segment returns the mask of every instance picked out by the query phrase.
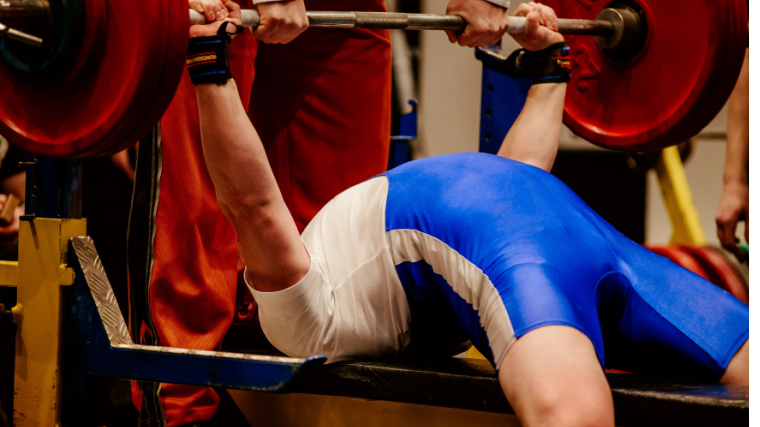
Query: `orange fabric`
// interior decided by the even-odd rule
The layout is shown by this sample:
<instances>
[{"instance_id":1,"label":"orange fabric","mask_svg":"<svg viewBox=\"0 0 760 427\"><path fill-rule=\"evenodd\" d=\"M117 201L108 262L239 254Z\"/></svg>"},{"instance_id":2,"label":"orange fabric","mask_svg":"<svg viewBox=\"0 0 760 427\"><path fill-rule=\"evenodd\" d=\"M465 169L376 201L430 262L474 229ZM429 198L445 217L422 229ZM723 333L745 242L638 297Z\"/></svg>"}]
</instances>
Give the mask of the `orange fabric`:
<instances>
[{"instance_id":1,"label":"orange fabric","mask_svg":"<svg viewBox=\"0 0 760 427\"><path fill-rule=\"evenodd\" d=\"M230 47L232 72L246 106L251 93L250 115L268 149L268 153L285 198L301 230L325 203L341 191L386 170L390 137L391 65L389 32L384 30L339 30L311 29L287 45L260 45L249 33L236 37ZM185 73L172 103L161 121L163 162L156 224L155 254L150 291L150 309L160 345L200 349L218 349L233 319L235 307L237 247L234 231L217 206L213 188L202 155L194 88ZM212 389L164 383L160 393L169 427L210 419L216 411L218 397ZM385 10L381 0L306 1L308 10ZM141 399L139 390L133 382L133 399L139 408ZM255 86L251 92L255 67Z\"/></svg>"},{"instance_id":2,"label":"orange fabric","mask_svg":"<svg viewBox=\"0 0 760 427\"><path fill-rule=\"evenodd\" d=\"M301 231L324 204L344 189L385 171L387 167L390 139L391 68L390 35L389 30L351 30L312 28L287 45L261 45L256 62L256 77L249 114L267 148L267 153L284 197ZM385 11L382 1L330 0L306 1L307 10L346 10Z\"/></svg>"},{"instance_id":3,"label":"orange fabric","mask_svg":"<svg viewBox=\"0 0 760 427\"><path fill-rule=\"evenodd\" d=\"M150 289L150 305L151 319L157 331L159 344L165 346L211 350L218 349L234 315L237 277L237 239L233 229L218 207L213 186L205 166L200 138L195 90L187 73L184 73L174 98L161 121L162 151L162 166L158 209L156 213L155 261L153 265ZM212 388L163 383L160 393L168 425L173 426L209 419L215 414L219 399ZM230 49L231 70L239 89L244 105L248 105L254 74L254 60L258 43L249 32L233 39ZM133 399L139 410L141 403L140 389L132 383Z\"/></svg>"}]
</instances>

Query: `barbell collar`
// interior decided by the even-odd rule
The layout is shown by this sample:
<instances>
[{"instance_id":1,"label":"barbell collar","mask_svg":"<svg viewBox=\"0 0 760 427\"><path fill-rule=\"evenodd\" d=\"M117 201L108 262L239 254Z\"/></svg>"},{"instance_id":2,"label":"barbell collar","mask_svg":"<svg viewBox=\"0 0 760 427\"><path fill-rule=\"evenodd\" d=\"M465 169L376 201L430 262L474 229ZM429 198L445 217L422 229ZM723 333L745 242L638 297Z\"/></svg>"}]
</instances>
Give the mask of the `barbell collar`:
<instances>
[{"instance_id":1,"label":"barbell collar","mask_svg":"<svg viewBox=\"0 0 760 427\"><path fill-rule=\"evenodd\" d=\"M439 30L462 31L466 26L466 21L459 15L414 14L385 12L346 12L306 11L310 27L355 28L372 28L418 30ZM616 30L613 22L605 19L593 20L567 19L558 19L558 32L569 35L585 35L603 37L607 37L615 34ZM248 27L257 27L259 23L259 16L258 11L250 9L241 10L243 26ZM507 32L511 34L522 34L525 30L525 17L509 17L509 25ZM205 17L200 13L194 10L190 10L190 25L202 24L206 22Z\"/></svg>"},{"instance_id":2,"label":"barbell collar","mask_svg":"<svg viewBox=\"0 0 760 427\"><path fill-rule=\"evenodd\" d=\"M605 37L596 36L595 41L598 46L609 51L612 50L623 51L632 49L641 35L643 36L641 16L630 9L626 8L607 8L602 10L597 16L595 22L603 21L610 22L613 28L613 32Z\"/></svg>"}]
</instances>

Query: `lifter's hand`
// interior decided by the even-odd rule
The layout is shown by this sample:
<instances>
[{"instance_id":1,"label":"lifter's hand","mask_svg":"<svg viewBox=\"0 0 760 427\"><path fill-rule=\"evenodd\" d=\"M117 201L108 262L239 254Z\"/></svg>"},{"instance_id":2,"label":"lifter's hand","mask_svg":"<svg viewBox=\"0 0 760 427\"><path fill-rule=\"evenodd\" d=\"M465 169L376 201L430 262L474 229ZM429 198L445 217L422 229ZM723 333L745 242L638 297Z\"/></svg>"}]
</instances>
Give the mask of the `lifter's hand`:
<instances>
[{"instance_id":1,"label":"lifter's hand","mask_svg":"<svg viewBox=\"0 0 760 427\"><path fill-rule=\"evenodd\" d=\"M463 32L459 33L451 31L446 31L449 41L464 46L473 47L493 45L499 42L508 27L508 10L483 0L450 0L447 7L446 15L458 15L465 19L467 26Z\"/></svg>"},{"instance_id":2,"label":"lifter's hand","mask_svg":"<svg viewBox=\"0 0 760 427\"><path fill-rule=\"evenodd\" d=\"M303 0L285 0L260 3L257 6L260 16L259 24L254 32L254 36L262 42L270 44L284 44L290 42L308 28L309 24Z\"/></svg>"},{"instance_id":3,"label":"lifter's hand","mask_svg":"<svg viewBox=\"0 0 760 427\"><path fill-rule=\"evenodd\" d=\"M531 51L535 51L543 49L556 43L564 41L564 37L558 32L557 17L553 9L547 6L532 2L521 4L515 12L514 16L523 16L526 18L524 34L513 34L512 37L525 49Z\"/></svg>"},{"instance_id":4,"label":"lifter's hand","mask_svg":"<svg viewBox=\"0 0 760 427\"><path fill-rule=\"evenodd\" d=\"M221 2L225 8L228 17L223 20L220 20L209 22L205 24L195 25L190 26L189 33L190 37L209 36L214 36L223 22L230 21L238 25L242 25L241 7L238 4L231 0L222 0ZM226 29L228 33L233 34L236 32L236 28L229 24Z\"/></svg>"}]
</instances>

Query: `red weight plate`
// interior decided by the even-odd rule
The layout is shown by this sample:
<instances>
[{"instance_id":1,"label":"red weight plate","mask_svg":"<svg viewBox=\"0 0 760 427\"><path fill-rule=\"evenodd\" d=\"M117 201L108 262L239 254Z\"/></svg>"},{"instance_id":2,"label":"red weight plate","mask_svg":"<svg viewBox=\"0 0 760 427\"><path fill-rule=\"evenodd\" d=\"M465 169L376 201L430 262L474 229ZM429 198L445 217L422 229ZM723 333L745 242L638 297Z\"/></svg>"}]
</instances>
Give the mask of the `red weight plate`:
<instances>
[{"instance_id":1,"label":"red weight plate","mask_svg":"<svg viewBox=\"0 0 760 427\"><path fill-rule=\"evenodd\" d=\"M84 0L85 16L84 45L69 74L57 81L41 84L31 79L19 78L13 71L0 66L0 116L2 120L0 132L12 142L35 154L53 158L87 157L108 154L132 144L157 122L170 101L183 70L187 41L188 20L186 0L168 0L145 2L113 0Z\"/></svg>"},{"instance_id":2,"label":"red weight plate","mask_svg":"<svg viewBox=\"0 0 760 427\"><path fill-rule=\"evenodd\" d=\"M130 26L129 22L136 19L133 15L135 10L132 5L108 4L110 17L127 16L126 21L119 18L119 22L111 22L107 20L109 28L115 34L123 33L129 28L135 29L134 38L130 42L136 48L131 56L131 71L130 78L117 83L118 89L124 91L122 107L118 113L118 117L108 117L107 125L97 143L77 150L77 157L95 157L112 153L121 148L122 144L131 145L136 141L125 142L128 131L139 124L139 116L133 114L138 111L141 116L143 110L148 107L157 77L160 73L160 69L152 70L149 63L152 57L160 60L156 65L160 67L161 63L159 54L162 43L148 44L149 39L165 41L165 34L162 28L164 11L167 5L164 1L159 4L151 5L150 14L146 21L135 22L135 26ZM89 5L100 0L83 0Z\"/></svg>"},{"instance_id":3,"label":"red weight plate","mask_svg":"<svg viewBox=\"0 0 760 427\"><path fill-rule=\"evenodd\" d=\"M122 141L115 144L107 144L110 148L106 151L99 149L96 155L104 155L119 151L132 145L149 132L157 123L173 97L183 71L187 51L189 19L183 19L187 12L187 4L183 2L162 2L163 9L156 8L156 27L143 29L147 32L146 40L163 40L163 43L146 43L145 65L143 78L136 79L140 82L135 97L125 114L132 120L124 121L107 136L107 140Z\"/></svg>"},{"instance_id":4,"label":"red weight plate","mask_svg":"<svg viewBox=\"0 0 760 427\"><path fill-rule=\"evenodd\" d=\"M685 129L678 135L682 135L681 140L689 138L700 132L703 128L702 123L709 123L723 107L734 87L742 66L748 39L748 33L743 31L748 25L747 5L745 1L735 1L728 3L728 8L725 12L728 16L725 22L731 22L722 35L725 37L724 44L733 48L722 50L723 57L717 60L725 66L713 68L715 75L708 78L714 83L713 89L702 93L702 97L696 104L704 107L699 110L700 115L691 123L684 123Z\"/></svg>"},{"instance_id":5,"label":"red weight plate","mask_svg":"<svg viewBox=\"0 0 760 427\"><path fill-rule=\"evenodd\" d=\"M166 31L166 37L167 43L163 45L163 51L158 53L165 59L162 63L163 68L154 70L155 75L159 76L154 89L149 91L153 96L143 114L144 118L140 119L140 125L127 137L128 141L136 141L144 136L158 121L170 103L174 96L184 69L188 46L189 16L187 20L184 15L188 15L188 7L185 1L167 2L167 12L164 17L164 27Z\"/></svg>"},{"instance_id":6,"label":"red weight plate","mask_svg":"<svg viewBox=\"0 0 760 427\"><path fill-rule=\"evenodd\" d=\"M648 249L657 254L665 257L669 259L680 266L685 268L704 278L709 280L708 274L697 260L688 252L678 246L646 246Z\"/></svg>"},{"instance_id":7,"label":"red weight plate","mask_svg":"<svg viewBox=\"0 0 760 427\"><path fill-rule=\"evenodd\" d=\"M700 263L708 275L708 280L735 296L738 299L748 305L749 303L749 297L745 282L737 271L719 250L707 247L684 247L684 249L693 255Z\"/></svg>"},{"instance_id":8,"label":"red weight plate","mask_svg":"<svg viewBox=\"0 0 760 427\"><path fill-rule=\"evenodd\" d=\"M603 8L625 4L640 10L646 21L648 30L643 48L636 56L626 60L611 59L590 36L567 36L573 63L572 77L568 85L564 121L574 132L594 143L606 148L637 151L653 150L681 142L699 131L710 121L725 102L738 75L745 44L731 42L741 39L746 40L746 26L736 25L746 7L737 0L691 0L687 1L625 0L616 2L587 0L566 1L546 0L546 4L556 9L558 17L594 20Z\"/></svg>"}]
</instances>

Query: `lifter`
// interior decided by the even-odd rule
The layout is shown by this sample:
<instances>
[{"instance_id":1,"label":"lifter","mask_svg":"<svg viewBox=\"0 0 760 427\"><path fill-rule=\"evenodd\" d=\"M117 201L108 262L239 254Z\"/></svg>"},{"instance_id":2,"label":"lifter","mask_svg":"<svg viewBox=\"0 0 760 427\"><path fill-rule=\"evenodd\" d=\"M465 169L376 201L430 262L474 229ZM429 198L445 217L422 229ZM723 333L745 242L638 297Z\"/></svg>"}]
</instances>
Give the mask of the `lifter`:
<instances>
[{"instance_id":1,"label":"lifter","mask_svg":"<svg viewBox=\"0 0 760 427\"><path fill-rule=\"evenodd\" d=\"M524 108L506 138L499 156L477 153L447 155L411 162L349 189L325 206L300 236L279 191L260 140L241 105L235 85L224 66L227 34L234 26L217 23L191 27L191 50L199 54L213 44L218 63L189 68L197 93L204 153L220 206L236 230L246 263L246 279L259 306L262 327L273 345L292 357L326 354L329 361L409 355L440 358L468 339L494 364L503 392L525 425L614 425L613 401L603 368L623 369L636 373L669 372L732 384L748 384L748 307L703 279L630 241L597 215L549 172L557 152L566 82L569 78L568 52L562 36L554 31L557 16L548 7L532 3L521 5L515 14L527 16L525 35L514 37L525 49L522 59L538 64ZM232 20L239 19L239 7L227 2Z\"/></svg>"}]
</instances>

